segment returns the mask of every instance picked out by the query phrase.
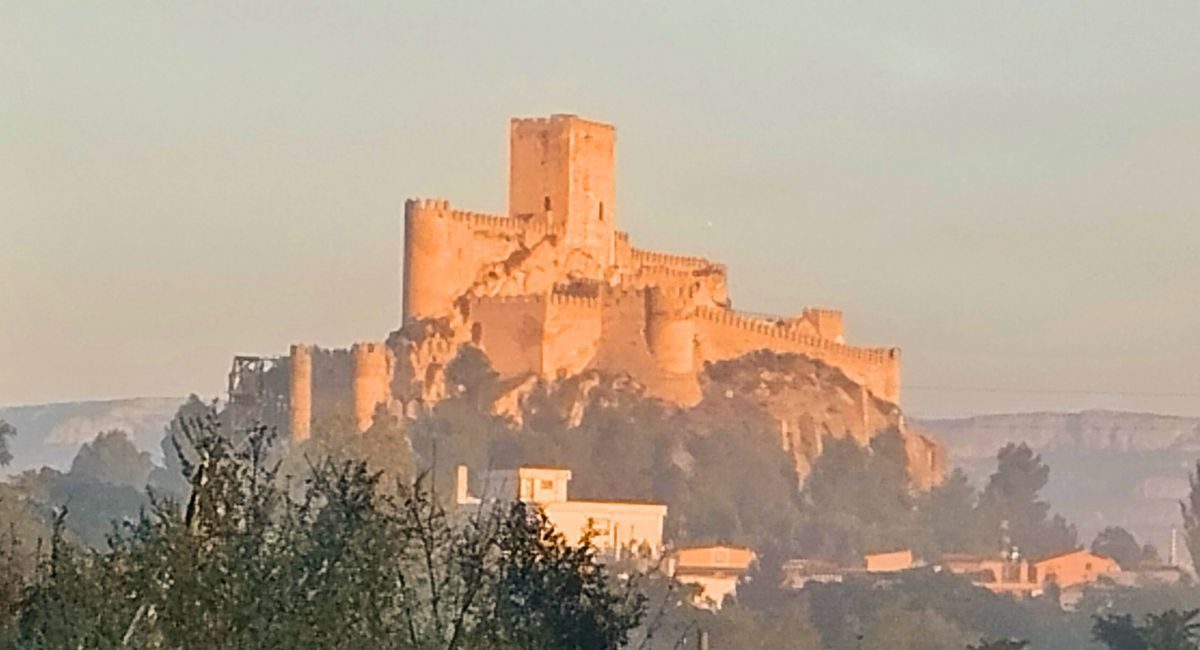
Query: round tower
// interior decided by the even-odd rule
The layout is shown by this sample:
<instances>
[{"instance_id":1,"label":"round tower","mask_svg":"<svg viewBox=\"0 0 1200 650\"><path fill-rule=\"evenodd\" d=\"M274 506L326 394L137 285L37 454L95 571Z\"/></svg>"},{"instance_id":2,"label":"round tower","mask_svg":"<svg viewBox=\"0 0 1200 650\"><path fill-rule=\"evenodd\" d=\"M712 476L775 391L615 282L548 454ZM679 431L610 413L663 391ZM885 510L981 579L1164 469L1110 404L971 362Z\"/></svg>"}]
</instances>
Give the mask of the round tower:
<instances>
[{"instance_id":1,"label":"round tower","mask_svg":"<svg viewBox=\"0 0 1200 650\"><path fill-rule=\"evenodd\" d=\"M386 403L390 392L389 387L391 375L389 366L388 349L383 343L357 343L352 346L353 372L353 389L354 411L356 427L360 432L371 427L376 407L382 403Z\"/></svg>"},{"instance_id":2,"label":"round tower","mask_svg":"<svg viewBox=\"0 0 1200 650\"><path fill-rule=\"evenodd\" d=\"M694 319L695 305L694 292L684 288L649 287L645 292L646 308L646 341L650 352L661 369L672 374L691 374L696 372L696 351L697 326Z\"/></svg>"},{"instance_id":3,"label":"round tower","mask_svg":"<svg viewBox=\"0 0 1200 650\"><path fill-rule=\"evenodd\" d=\"M404 322L417 318L442 316L454 299L446 271L450 266L449 255L452 223L445 213L450 209L447 201L433 199L410 199L405 202L405 231L403 259L402 318Z\"/></svg>"},{"instance_id":4,"label":"round tower","mask_svg":"<svg viewBox=\"0 0 1200 650\"><path fill-rule=\"evenodd\" d=\"M307 440L311 434L312 404L312 359L310 346L301 344L291 345L290 354L290 418L291 436L293 440L300 441Z\"/></svg>"}]
</instances>

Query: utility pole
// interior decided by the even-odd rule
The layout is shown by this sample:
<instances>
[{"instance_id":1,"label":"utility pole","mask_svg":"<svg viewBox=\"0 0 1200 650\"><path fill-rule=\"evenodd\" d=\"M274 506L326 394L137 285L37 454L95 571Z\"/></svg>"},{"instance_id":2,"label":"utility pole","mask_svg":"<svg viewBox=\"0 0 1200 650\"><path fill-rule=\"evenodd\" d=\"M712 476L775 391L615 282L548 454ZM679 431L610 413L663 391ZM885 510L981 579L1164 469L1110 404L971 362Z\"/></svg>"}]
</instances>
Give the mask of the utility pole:
<instances>
[{"instance_id":1,"label":"utility pole","mask_svg":"<svg viewBox=\"0 0 1200 650\"><path fill-rule=\"evenodd\" d=\"M1178 558L1177 551L1177 539L1176 534L1177 532L1175 527L1171 527L1170 532L1169 555L1168 564L1172 567L1176 567Z\"/></svg>"}]
</instances>

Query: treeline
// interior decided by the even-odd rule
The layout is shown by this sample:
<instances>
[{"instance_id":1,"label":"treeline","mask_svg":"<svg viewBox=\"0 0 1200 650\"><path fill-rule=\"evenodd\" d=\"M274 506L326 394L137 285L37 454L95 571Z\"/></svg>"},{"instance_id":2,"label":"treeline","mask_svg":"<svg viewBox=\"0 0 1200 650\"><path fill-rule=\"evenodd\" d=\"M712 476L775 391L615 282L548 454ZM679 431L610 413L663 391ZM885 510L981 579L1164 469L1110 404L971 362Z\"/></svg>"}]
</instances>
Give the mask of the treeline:
<instances>
[{"instance_id":1,"label":"treeline","mask_svg":"<svg viewBox=\"0 0 1200 650\"><path fill-rule=\"evenodd\" d=\"M150 495L150 506L112 531L105 552L70 542L64 530L72 508L59 509L44 552L9 545L0 561L0 644L23 648L617 648L645 619L647 608L637 573L618 578L598 561L590 544L570 544L550 529L540 513L521 504L467 513L447 512L422 483L368 470L365 462L313 459L299 486L279 474L284 462L265 427L231 433L214 414L179 424L181 471L189 489L185 502Z\"/></svg>"}]
</instances>

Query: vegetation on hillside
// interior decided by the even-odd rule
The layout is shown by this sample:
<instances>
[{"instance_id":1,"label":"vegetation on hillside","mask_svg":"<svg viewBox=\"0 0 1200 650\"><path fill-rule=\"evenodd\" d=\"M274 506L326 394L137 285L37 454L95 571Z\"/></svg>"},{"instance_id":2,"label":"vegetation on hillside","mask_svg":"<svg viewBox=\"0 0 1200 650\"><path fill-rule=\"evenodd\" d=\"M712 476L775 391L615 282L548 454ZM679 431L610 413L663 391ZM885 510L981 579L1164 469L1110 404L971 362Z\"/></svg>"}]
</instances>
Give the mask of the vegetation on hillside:
<instances>
[{"instance_id":1,"label":"vegetation on hillside","mask_svg":"<svg viewBox=\"0 0 1200 650\"><path fill-rule=\"evenodd\" d=\"M931 561L944 553L994 553L1013 545L1032 557L1076 548L1076 531L1060 517L1052 516L1039 495L1050 469L1024 445L1007 445L998 454L996 471L980 493L959 472L927 494L911 488L903 440L895 429L876 436L863 448L847 436L829 436L802 489L791 459L779 446L777 423L756 399L742 391L694 410L675 408L648 397L620 377L588 376L538 388L527 398L525 420L518 425L492 412L491 404L503 388L483 355L468 347L446 370L449 382L460 389L408 428L418 461L432 467L443 488L448 490L454 465L461 463L476 467L509 467L521 464L562 466L573 469L572 494L579 498L646 500L668 504L668 537L680 544L719 542L741 544L789 557L805 556L849 563L870 552L912 548Z\"/></svg>"}]
</instances>

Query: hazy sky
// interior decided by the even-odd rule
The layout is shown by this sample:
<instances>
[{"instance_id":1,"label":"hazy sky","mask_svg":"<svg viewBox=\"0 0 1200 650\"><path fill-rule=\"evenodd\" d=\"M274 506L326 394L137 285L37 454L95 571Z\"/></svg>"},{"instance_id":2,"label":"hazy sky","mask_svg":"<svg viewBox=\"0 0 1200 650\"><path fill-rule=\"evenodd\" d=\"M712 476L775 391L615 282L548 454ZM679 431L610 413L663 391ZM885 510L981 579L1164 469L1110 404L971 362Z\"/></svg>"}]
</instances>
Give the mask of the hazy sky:
<instances>
[{"instance_id":1,"label":"hazy sky","mask_svg":"<svg viewBox=\"0 0 1200 650\"><path fill-rule=\"evenodd\" d=\"M743 3L681 2L413 3L101 3L0 0L0 404L221 391L232 354L282 352L295 340L334 345L382 337L397 325L402 208L406 196L441 196L467 209L504 213L508 117L569 111L618 125L618 221L643 246L711 256L728 263L736 307L790 313L812 304L844 308L851 343L903 347L906 409L916 414L1101 407L1200 414L1200 2L1076 1ZM949 386L994 392L932 390Z\"/></svg>"}]
</instances>

